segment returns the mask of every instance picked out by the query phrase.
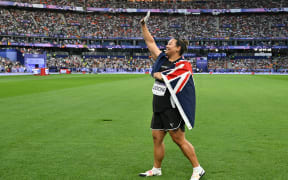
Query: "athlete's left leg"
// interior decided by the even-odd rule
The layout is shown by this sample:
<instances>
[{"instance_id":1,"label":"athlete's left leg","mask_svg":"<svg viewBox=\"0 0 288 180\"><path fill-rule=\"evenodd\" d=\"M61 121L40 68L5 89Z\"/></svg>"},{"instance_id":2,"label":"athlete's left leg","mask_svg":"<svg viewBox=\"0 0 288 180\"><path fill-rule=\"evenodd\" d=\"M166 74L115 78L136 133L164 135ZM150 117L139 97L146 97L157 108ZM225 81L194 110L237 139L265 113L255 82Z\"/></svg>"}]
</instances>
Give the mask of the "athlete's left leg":
<instances>
[{"instance_id":1,"label":"athlete's left leg","mask_svg":"<svg viewBox=\"0 0 288 180\"><path fill-rule=\"evenodd\" d=\"M179 128L176 130L170 130L169 133L173 141L179 146L183 153L189 160L194 168L199 166L199 163L196 155L195 150L191 143L187 140L186 140L185 136L185 132L184 132Z\"/></svg>"},{"instance_id":2,"label":"athlete's left leg","mask_svg":"<svg viewBox=\"0 0 288 180\"><path fill-rule=\"evenodd\" d=\"M193 167L193 172L190 180L200 180L200 179L205 173L205 171L200 165L197 158L194 147L192 145L185 137L185 132L182 131L181 128L176 129L178 130L170 130L169 133L173 140L180 148L184 154L189 160L191 163Z\"/></svg>"}]
</instances>

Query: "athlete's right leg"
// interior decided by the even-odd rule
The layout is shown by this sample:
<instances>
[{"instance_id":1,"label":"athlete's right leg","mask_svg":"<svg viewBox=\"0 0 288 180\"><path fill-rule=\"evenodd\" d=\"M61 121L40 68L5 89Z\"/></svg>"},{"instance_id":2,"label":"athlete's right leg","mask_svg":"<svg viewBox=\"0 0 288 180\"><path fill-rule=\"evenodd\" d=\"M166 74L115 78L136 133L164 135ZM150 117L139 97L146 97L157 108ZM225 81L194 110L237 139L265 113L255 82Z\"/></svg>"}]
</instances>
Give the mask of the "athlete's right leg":
<instances>
[{"instance_id":1,"label":"athlete's right leg","mask_svg":"<svg viewBox=\"0 0 288 180\"><path fill-rule=\"evenodd\" d=\"M165 148L164 143L163 141L166 134L166 132L162 130L152 130L152 134L154 146L154 167L157 168L161 168L161 164L163 159L164 159L165 152Z\"/></svg>"},{"instance_id":2,"label":"athlete's right leg","mask_svg":"<svg viewBox=\"0 0 288 180\"><path fill-rule=\"evenodd\" d=\"M152 169L147 171L143 173L141 173L138 175L144 177L151 176L160 176L162 175L161 166L162 161L164 157L165 151L164 145L163 141L166 134L166 132L161 130L152 130L152 134L154 146L154 162L153 167Z\"/></svg>"}]
</instances>

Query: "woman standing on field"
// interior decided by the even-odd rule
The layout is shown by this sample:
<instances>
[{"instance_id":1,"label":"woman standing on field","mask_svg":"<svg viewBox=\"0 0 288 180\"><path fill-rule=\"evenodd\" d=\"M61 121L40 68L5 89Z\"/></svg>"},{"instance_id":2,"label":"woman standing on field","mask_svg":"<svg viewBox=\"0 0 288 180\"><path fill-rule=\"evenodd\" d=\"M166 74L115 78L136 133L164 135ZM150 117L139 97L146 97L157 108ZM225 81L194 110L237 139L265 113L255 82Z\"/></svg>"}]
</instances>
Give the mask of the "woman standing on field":
<instances>
[{"instance_id":1,"label":"woman standing on field","mask_svg":"<svg viewBox=\"0 0 288 180\"><path fill-rule=\"evenodd\" d=\"M154 67L152 71L152 76L156 79L152 90L153 92L153 115L151 125L154 147L154 161L153 168L143 173L138 174L145 177L150 176L158 176L162 175L161 167L162 161L164 157L164 145L163 141L167 131L173 140L180 148L184 154L189 160L193 167L193 173L190 180L199 180L205 173L204 169L200 165L197 159L194 148L191 144L185 137L185 123L180 113L178 108L175 107L175 105L171 99L171 95L167 88L167 87L163 80L163 76L162 72L171 69L171 67L175 67L176 63L184 61L182 58L183 53L188 50L187 49L188 42L184 40L178 39L171 39L166 46L166 50L164 54L157 46L146 25L147 16L140 21L143 35L146 44L150 52L153 59L157 62L161 62L161 67L156 68Z\"/></svg>"}]
</instances>

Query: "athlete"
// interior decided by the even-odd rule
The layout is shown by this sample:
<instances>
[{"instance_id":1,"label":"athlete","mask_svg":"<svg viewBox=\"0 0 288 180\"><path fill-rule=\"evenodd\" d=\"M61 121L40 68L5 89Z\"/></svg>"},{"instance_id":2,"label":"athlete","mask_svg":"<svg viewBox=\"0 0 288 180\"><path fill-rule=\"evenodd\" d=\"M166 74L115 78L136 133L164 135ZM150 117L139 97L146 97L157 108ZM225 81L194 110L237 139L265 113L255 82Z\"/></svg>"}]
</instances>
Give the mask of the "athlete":
<instances>
[{"instance_id":1,"label":"athlete","mask_svg":"<svg viewBox=\"0 0 288 180\"><path fill-rule=\"evenodd\" d=\"M189 160L193 167L193 172L190 180L199 180L205 173L204 169L200 165L197 159L194 148L190 142L185 138L185 123L182 118L177 108L173 108L173 106L170 98L170 94L165 85L162 78L161 72L166 70L172 65L182 59L183 54L187 49L188 42L184 40L176 39L171 39L166 46L166 50L164 54L157 46L146 25L147 19L147 15L145 18L141 19L140 23L144 39L153 59L156 60L164 61L159 71L155 72L152 71L152 76L156 79L152 90L153 92L153 115L151 123L152 134L154 146L154 161L153 168L143 173L140 173L139 176L147 177L148 176L158 176L162 175L161 166L164 155L165 150L163 141L165 136L168 132L172 139L180 148L184 154Z\"/></svg>"}]
</instances>

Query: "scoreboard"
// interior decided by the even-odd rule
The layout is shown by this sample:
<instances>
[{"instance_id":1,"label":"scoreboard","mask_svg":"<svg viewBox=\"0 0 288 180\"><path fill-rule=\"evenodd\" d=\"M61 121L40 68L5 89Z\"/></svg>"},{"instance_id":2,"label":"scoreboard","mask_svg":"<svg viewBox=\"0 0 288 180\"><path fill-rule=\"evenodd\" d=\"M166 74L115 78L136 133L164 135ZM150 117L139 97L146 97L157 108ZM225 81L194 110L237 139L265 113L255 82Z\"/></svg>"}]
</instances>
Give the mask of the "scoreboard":
<instances>
[{"instance_id":1,"label":"scoreboard","mask_svg":"<svg viewBox=\"0 0 288 180\"><path fill-rule=\"evenodd\" d=\"M24 59L25 65L28 71L36 68L45 68L46 66L46 54L25 54Z\"/></svg>"}]
</instances>

